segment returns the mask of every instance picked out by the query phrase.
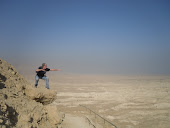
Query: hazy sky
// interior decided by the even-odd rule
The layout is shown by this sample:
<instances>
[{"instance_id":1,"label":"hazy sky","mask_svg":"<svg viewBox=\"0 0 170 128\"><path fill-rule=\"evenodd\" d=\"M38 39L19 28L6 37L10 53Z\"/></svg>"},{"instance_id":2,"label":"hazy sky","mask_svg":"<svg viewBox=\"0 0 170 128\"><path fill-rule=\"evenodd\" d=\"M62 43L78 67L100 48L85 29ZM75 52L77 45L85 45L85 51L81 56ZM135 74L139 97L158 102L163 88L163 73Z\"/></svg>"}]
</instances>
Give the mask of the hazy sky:
<instances>
[{"instance_id":1,"label":"hazy sky","mask_svg":"<svg viewBox=\"0 0 170 128\"><path fill-rule=\"evenodd\" d=\"M35 69L45 61L50 68L61 68L64 72L75 73L106 74L170 74L170 0L88 0L0 0L0 57L17 67L21 67L25 64L25 68Z\"/></svg>"}]
</instances>

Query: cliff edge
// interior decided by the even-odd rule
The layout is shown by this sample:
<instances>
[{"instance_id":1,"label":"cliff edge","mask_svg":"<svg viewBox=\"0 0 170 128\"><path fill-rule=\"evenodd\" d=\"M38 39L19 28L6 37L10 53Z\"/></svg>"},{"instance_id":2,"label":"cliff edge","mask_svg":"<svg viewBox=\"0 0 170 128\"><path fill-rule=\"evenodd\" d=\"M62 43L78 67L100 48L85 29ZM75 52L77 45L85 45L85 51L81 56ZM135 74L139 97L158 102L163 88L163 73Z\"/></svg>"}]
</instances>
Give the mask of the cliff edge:
<instances>
[{"instance_id":1,"label":"cliff edge","mask_svg":"<svg viewBox=\"0 0 170 128\"><path fill-rule=\"evenodd\" d=\"M0 128L6 128L10 127L15 128L55 128L60 127L61 121L62 123L62 118L56 107L57 106L53 106L49 103L52 103L55 99L56 101L56 92L52 90L50 90L43 88L34 88L17 72L13 66L9 64L5 61L0 58Z\"/></svg>"}]
</instances>

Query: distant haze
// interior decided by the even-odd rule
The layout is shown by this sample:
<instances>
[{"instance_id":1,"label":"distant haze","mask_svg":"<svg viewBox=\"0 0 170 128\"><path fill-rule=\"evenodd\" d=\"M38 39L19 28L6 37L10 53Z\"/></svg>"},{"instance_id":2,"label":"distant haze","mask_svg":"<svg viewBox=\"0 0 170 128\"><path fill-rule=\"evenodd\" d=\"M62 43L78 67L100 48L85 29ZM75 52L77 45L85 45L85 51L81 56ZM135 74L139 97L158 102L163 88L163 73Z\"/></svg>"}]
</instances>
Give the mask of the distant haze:
<instances>
[{"instance_id":1,"label":"distant haze","mask_svg":"<svg viewBox=\"0 0 170 128\"><path fill-rule=\"evenodd\" d=\"M1 0L0 3L0 57L12 64L22 72L32 71L45 62L51 68L59 68L64 70L62 71L68 73L103 74L157 74L170 75L170 1L166 0L103 0L49 0L30 0L26 1L20 0Z\"/></svg>"}]
</instances>

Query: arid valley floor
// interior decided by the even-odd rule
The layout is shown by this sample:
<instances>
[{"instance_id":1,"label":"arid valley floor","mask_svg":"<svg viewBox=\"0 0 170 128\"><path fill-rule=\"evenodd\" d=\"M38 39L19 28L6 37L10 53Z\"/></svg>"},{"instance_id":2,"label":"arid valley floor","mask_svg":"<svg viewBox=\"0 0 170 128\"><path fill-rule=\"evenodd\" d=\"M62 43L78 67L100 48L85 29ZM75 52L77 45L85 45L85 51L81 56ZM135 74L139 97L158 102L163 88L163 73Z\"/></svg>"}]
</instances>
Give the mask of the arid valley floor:
<instances>
[{"instance_id":1,"label":"arid valley floor","mask_svg":"<svg viewBox=\"0 0 170 128\"><path fill-rule=\"evenodd\" d=\"M170 76L113 76L91 75L80 75L52 73L48 73L47 75L50 79L50 89L57 90L57 100L53 103L58 106L58 109L66 114L66 119L70 117L74 120L78 117L86 117L92 121L90 122L98 128L102 127L109 128L115 127L105 122L104 121L88 110L79 105L83 105L89 108L115 125L119 128L169 128L170 124ZM34 86L34 76L27 76L23 76ZM40 79L38 87L45 87L45 81L41 80ZM82 125L81 124L81 120L77 121ZM74 127L72 126L66 128L70 128ZM65 124L66 127L69 124ZM87 128L86 126L81 128Z\"/></svg>"}]
</instances>

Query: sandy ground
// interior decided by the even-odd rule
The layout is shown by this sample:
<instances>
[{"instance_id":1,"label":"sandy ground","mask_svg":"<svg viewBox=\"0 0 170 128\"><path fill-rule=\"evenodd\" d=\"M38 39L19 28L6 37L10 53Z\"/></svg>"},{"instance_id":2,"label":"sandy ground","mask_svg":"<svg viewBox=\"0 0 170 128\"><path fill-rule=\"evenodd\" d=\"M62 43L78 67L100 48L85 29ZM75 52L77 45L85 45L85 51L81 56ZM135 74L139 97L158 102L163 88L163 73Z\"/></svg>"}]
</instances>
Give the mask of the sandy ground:
<instances>
[{"instance_id":1,"label":"sandy ground","mask_svg":"<svg viewBox=\"0 0 170 128\"><path fill-rule=\"evenodd\" d=\"M62 125L63 128L94 128L87 119L82 116L79 116L71 114L66 114L66 116Z\"/></svg>"},{"instance_id":2,"label":"sandy ground","mask_svg":"<svg viewBox=\"0 0 170 128\"><path fill-rule=\"evenodd\" d=\"M98 128L102 127L106 128L110 128L115 127L105 122L100 118L96 116L88 110L80 106L80 104L85 106L89 108L115 125L119 128L169 128L170 124L170 76L114 76L86 75L60 74L49 73L48 75L50 79L50 88L56 90L57 90L57 100L53 104L57 105L59 110L67 114L64 122L65 128L80 128L80 123L82 127L88 128L96 126ZM34 76L25 76L30 83L34 84ZM45 87L45 82L41 80L39 83L39 86ZM73 123L68 126L72 122L80 122L77 124ZM88 125L90 121L91 125Z\"/></svg>"}]
</instances>

